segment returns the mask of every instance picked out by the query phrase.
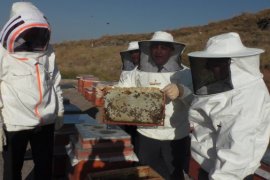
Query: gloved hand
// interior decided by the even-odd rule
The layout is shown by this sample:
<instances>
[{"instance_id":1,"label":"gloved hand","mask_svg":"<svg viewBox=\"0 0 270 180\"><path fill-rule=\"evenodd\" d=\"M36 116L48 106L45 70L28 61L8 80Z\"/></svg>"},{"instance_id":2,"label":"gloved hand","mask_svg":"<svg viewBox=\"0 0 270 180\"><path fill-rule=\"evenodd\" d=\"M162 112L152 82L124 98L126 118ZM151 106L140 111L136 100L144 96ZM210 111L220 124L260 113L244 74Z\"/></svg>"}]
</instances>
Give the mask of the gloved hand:
<instances>
[{"instance_id":1,"label":"gloved hand","mask_svg":"<svg viewBox=\"0 0 270 180\"><path fill-rule=\"evenodd\" d=\"M96 91L95 94L96 92L96 97L101 98L104 96L104 92L103 91L106 87L106 86L102 84L98 84L96 87Z\"/></svg>"},{"instance_id":2,"label":"gloved hand","mask_svg":"<svg viewBox=\"0 0 270 180\"><path fill-rule=\"evenodd\" d=\"M96 88L96 97L101 98L103 98L104 94L104 91L112 88L112 86L111 86L100 84L101 85L97 85Z\"/></svg>"},{"instance_id":3,"label":"gloved hand","mask_svg":"<svg viewBox=\"0 0 270 180\"><path fill-rule=\"evenodd\" d=\"M162 90L165 94L166 96L172 100L174 100L178 97L180 97L184 94L183 93L184 90L182 86L174 84L169 84L162 89Z\"/></svg>"},{"instance_id":4,"label":"gloved hand","mask_svg":"<svg viewBox=\"0 0 270 180\"><path fill-rule=\"evenodd\" d=\"M63 125L64 123L64 119L63 114L58 114L58 115L55 121L55 130L59 130Z\"/></svg>"},{"instance_id":5,"label":"gloved hand","mask_svg":"<svg viewBox=\"0 0 270 180\"><path fill-rule=\"evenodd\" d=\"M2 126L1 124L0 126L0 152L4 151L3 150L3 146L6 145L6 138L3 127Z\"/></svg>"}]
</instances>

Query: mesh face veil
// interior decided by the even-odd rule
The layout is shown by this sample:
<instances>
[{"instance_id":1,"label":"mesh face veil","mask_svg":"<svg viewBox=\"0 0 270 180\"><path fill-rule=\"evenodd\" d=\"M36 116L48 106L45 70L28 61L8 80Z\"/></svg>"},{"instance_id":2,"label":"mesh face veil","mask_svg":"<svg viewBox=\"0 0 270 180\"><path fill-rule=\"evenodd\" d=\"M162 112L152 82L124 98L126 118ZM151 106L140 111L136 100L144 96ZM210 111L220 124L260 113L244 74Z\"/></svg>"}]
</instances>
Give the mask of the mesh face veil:
<instances>
[{"instance_id":1,"label":"mesh face veil","mask_svg":"<svg viewBox=\"0 0 270 180\"><path fill-rule=\"evenodd\" d=\"M179 70L182 69L181 64L181 55L184 48L185 47L181 44L166 42L157 42L159 41L154 42L144 41L139 43L141 51L141 53L140 70L146 72L174 72ZM163 68L163 70L158 69Z\"/></svg>"},{"instance_id":2,"label":"mesh face veil","mask_svg":"<svg viewBox=\"0 0 270 180\"><path fill-rule=\"evenodd\" d=\"M122 70L125 71L130 71L134 69L138 64L139 66L140 56L140 51L138 50L132 50L130 51L120 52L121 57L122 61Z\"/></svg>"},{"instance_id":3,"label":"mesh face veil","mask_svg":"<svg viewBox=\"0 0 270 180\"><path fill-rule=\"evenodd\" d=\"M16 39L14 43L14 52L20 52L24 51L31 52L37 52L44 51L47 49L50 38L50 33L49 29L45 28L35 27L28 29L21 33Z\"/></svg>"},{"instance_id":4,"label":"mesh face veil","mask_svg":"<svg viewBox=\"0 0 270 180\"><path fill-rule=\"evenodd\" d=\"M190 64L191 68L194 92L195 94L200 95L206 95L219 93L231 90L233 87L231 79L231 74L230 67L231 59L229 58L206 58L190 57Z\"/></svg>"},{"instance_id":5,"label":"mesh face veil","mask_svg":"<svg viewBox=\"0 0 270 180\"><path fill-rule=\"evenodd\" d=\"M140 64L140 70L146 72L175 72L182 69L181 62L181 55L185 48L185 44L174 41L174 40L173 36L169 33L162 31L158 31L153 34L151 40L140 41L139 44L140 49L141 53Z\"/></svg>"}]
</instances>

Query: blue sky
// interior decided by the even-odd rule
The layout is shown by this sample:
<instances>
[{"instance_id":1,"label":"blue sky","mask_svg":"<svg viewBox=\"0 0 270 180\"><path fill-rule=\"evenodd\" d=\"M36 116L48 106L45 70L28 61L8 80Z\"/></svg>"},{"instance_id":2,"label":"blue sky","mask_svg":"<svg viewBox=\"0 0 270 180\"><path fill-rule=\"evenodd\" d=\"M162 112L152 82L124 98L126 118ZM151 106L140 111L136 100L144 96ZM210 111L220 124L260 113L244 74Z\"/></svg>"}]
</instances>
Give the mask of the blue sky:
<instances>
[{"instance_id":1,"label":"blue sky","mask_svg":"<svg viewBox=\"0 0 270 180\"><path fill-rule=\"evenodd\" d=\"M231 18L240 15L245 12L250 13L255 13L270 8L270 0L188 0L184 1L178 0L62 0L32 0L31 2L37 6L48 18L52 27L52 43L74 40L95 39L105 35L148 33L160 30L167 30L185 27L204 25L208 23ZM14 1L10 0L0 0L0 27L2 28L8 19L11 6Z\"/></svg>"}]
</instances>

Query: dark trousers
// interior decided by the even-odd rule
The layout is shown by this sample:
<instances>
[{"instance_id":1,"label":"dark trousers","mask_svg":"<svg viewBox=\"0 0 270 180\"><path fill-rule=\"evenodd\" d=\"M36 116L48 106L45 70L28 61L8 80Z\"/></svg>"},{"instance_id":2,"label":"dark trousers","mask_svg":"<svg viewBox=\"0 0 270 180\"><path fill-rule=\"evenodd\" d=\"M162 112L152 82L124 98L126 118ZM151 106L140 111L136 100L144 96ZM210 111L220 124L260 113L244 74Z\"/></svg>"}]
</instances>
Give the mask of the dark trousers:
<instances>
[{"instance_id":1,"label":"dark trousers","mask_svg":"<svg viewBox=\"0 0 270 180\"><path fill-rule=\"evenodd\" d=\"M52 179L52 168L53 150L54 124L50 125L42 126L32 130L25 130L14 132L5 132L7 140L7 144L4 148L3 154L4 162L4 180L22 180L21 172L24 160L24 156L26 151L28 142L30 142L34 164L34 180L48 180Z\"/></svg>"},{"instance_id":2,"label":"dark trousers","mask_svg":"<svg viewBox=\"0 0 270 180\"><path fill-rule=\"evenodd\" d=\"M137 152L136 141L136 137L138 133L137 132L137 126L127 125L122 126L120 127L131 136L131 142L134 147L134 151L135 153Z\"/></svg>"},{"instance_id":3,"label":"dark trousers","mask_svg":"<svg viewBox=\"0 0 270 180\"><path fill-rule=\"evenodd\" d=\"M138 150L137 154L141 165L148 165L152 168L167 180L184 180L184 175L183 171L188 172L189 163L190 155L190 137L188 136L179 140L171 140L161 141L146 137L138 133L137 139L137 146Z\"/></svg>"}]
</instances>

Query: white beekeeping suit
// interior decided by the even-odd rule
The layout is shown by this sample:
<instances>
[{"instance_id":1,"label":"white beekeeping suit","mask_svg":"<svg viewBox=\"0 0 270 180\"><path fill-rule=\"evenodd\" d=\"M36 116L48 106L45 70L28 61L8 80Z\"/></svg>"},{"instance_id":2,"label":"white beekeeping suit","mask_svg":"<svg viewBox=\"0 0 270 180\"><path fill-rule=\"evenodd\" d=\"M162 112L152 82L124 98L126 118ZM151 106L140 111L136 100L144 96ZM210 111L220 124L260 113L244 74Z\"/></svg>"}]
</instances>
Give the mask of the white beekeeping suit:
<instances>
[{"instance_id":1,"label":"white beekeeping suit","mask_svg":"<svg viewBox=\"0 0 270 180\"><path fill-rule=\"evenodd\" d=\"M60 86L61 75L56 65L54 52L51 45L49 45L51 31L49 23L43 13L35 6L29 2L17 2L12 5L10 18L3 28L0 34L0 75L1 121L7 137L7 143L4 149L3 158L4 156L4 179L20 179L24 155L28 142L30 142L35 164L33 176L41 176L38 178L51 179L52 169L53 141L54 123L56 128L60 127L62 123L64 111L62 93ZM40 139L36 141L33 139Z\"/></svg>"},{"instance_id":2,"label":"white beekeeping suit","mask_svg":"<svg viewBox=\"0 0 270 180\"><path fill-rule=\"evenodd\" d=\"M149 165L151 167L166 179L184 179L183 171L188 171L190 154L190 143L189 132L188 111L192 94L192 83L190 69L181 64L181 55L185 47L182 43L176 42L171 34L163 31L156 31L153 35L151 40L140 41L139 46L141 54L139 67L131 72L126 79L120 80L118 86L125 87L153 87L158 88L163 91L166 96L164 126L152 127L153 126L147 127L138 126L137 129L138 134L137 139L137 143L138 149L137 153L140 163Z\"/></svg>"},{"instance_id":3,"label":"white beekeeping suit","mask_svg":"<svg viewBox=\"0 0 270 180\"><path fill-rule=\"evenodd\" d=\"M243 45L239 36L237 33L231 32L212 37L208 40L205 51L192 52L188 54L190 61L195 96L189 114L190 120L193 124L194 128L192 135L192 156L201 166L205 170L210 173L208 178L218 180L240 180L253 173L259 167L261 159L266 150L269 141L270 125L270 100L268 92L259 69L259 60L260 54L264 52L262 49L252 48L248 48Z\"/></svg>"},{"instance_id":4,"label":"white beekeeping suit","mask_svg":"<svg viewBox=\"0 0 270 180\"><path fill-rule=\"evenodd\" d=\"M137 65L138 67L139 59L140 58L136 59L136 62L134 62L132 55L133 51L134 53L138 52L139 54L139 48L138 41L131 41L128 46L127 50L125 51L120 52L122 63L122 71L129 71L133 70Z\"/></svg>"}]
</instances>

